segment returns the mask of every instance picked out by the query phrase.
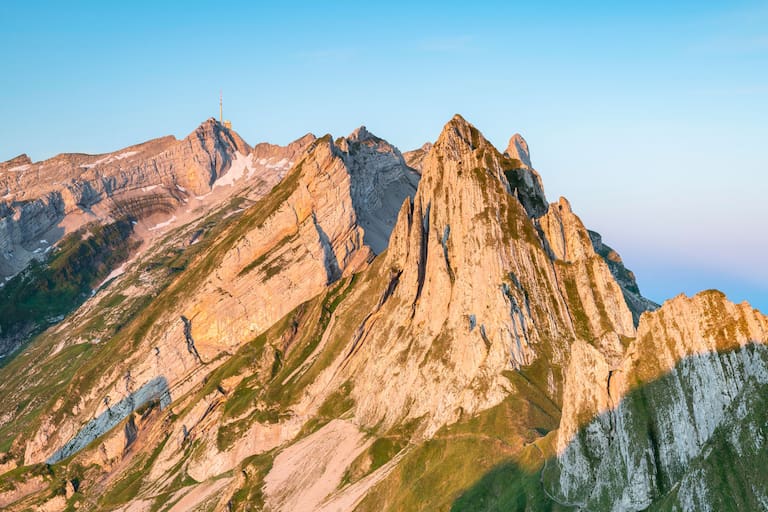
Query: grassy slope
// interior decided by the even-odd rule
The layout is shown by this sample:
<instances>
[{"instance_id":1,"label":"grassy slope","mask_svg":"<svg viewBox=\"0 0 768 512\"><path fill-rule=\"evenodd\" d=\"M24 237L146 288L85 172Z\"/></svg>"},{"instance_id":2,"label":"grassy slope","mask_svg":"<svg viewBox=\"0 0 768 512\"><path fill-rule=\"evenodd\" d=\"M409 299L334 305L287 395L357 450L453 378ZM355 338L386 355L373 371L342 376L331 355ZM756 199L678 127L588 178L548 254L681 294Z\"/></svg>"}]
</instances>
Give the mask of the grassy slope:
<instances>
[{"instance_id":1,"label":"grassy slope","mask_svg":"<svg viewBox=\"0 0 768 512\"><path fill-rule=\"evenodd\" d=\"M545 459L552 454L552 431L558 426L560 411L545 394L540 383L533 383L518 372L509 372L507 376L514 390L502 403L473 417L463 418L455 424L443 428L430 440L409 446L400 463L382 482L378 484L359 506L360 511L392 510L526 510L526 508L504 508L511 504L522 503L530 510L555 510L538 483L540 469ZM384 436L397 436L396 430Z\"/></svg>"}]
</instances>

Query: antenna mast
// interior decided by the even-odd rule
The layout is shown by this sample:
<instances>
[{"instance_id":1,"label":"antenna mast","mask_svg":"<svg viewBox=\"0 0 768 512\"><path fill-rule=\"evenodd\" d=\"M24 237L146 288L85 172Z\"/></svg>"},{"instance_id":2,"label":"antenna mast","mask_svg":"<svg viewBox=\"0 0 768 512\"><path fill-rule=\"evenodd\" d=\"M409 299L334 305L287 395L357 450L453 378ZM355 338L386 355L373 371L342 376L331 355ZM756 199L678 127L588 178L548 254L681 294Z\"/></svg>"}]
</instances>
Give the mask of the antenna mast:
<instances>
[{"instance_id":1,"label":"antenna mast","mask_svg":"<svg viewBox=\"0 0 768 512\"><path fill-rule=\"evenodd\" d=\"M220 89L220 123L223 123L223 93Z\"/></svg>"}]
</instances>

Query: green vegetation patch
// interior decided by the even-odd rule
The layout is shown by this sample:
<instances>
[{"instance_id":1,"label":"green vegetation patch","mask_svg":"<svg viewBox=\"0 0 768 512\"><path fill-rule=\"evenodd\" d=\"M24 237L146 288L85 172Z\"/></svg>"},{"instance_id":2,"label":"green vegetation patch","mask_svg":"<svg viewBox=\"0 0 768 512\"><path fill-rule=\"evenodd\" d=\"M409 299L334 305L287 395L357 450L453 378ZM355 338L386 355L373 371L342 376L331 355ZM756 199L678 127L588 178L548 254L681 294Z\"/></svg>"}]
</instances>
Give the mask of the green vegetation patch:
<instances>
[{"instance_id":1,"label":"green vegetation patch","mask_svg":"<svg viewBox=\"0 0 768 512\"><path fill-rule=\"evenodd\" d=\"M74 310L90 296L93 288L121 263L126 260L135 244L130 239L133 229L132 223L126 219L106 225L89 225L65 237L43 263L34 259L27 269L10 280L0 290L0 333L7 338L30 335Z\"/></svg>"},{"instance_id":2,"label":"green vegetation patch","mask_svg":"<svg viewBox=\"0 0 768 512\"><path fill-rule=\"evenodd\" d=\"M428 441L407 447L399 464L386 478L376 485L360 505L358 511L434 510L560 510L546 496L539 480L544 461L553 454L552 439L559 420L559 411L542 393L536 385L514 372L510 372L509 378L514 390L501 404L472 416L463 417L456 423L442 428ZM377 447L383 461L398 447L383 444ZM504 482L505 477L515 477L514 481ZM521 502L524 508L514 508ZM505 487L513 487L508 493ZM508 509L503 506L515 505Z\"/></svg>"},{"instance_id":3,"label":"green vegetation patch","mask_svg":"<svg viewBox=\"0 0 768 512\"><path fill-rule=\"evenodd\" d=\"M233 495L230 501L231 510L236 511L241 511L264 510L265 501L265 497L263 493L264 479L271 469L276 455L276 449L266 453L253 456L244 460L240 467L240 473L243 477L243 484Z\"/></svg>"}]
</instances>

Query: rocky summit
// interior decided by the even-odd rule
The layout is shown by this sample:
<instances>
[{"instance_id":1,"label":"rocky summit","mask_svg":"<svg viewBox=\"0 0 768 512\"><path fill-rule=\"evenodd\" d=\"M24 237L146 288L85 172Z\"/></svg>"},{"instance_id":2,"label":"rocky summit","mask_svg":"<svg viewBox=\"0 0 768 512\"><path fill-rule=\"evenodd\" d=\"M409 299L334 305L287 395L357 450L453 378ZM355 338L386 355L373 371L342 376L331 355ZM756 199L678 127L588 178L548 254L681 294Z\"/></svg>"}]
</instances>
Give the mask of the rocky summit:
<instances>
[{"instance_id":1,"label":"rocky summit","mask_svg":"<svg viewBox=\"0 0 768 512\"><path fill-rule=\"evenodd\" d=\"M436 140L406 154L362 126L345 137L306 135L287 145L248 144L235 132L211 118L182 140L164 137L102 155L66 154L38 163L23 155L0 164L0 502L2 510L210 511L642 511L768 510L768 480L759 472L768 439L768 317L713 290L672 298L660 306L642 295L635 276L599 233L587 229L565 197L549 203L525 138L515 133L502 152L458 114L448 121Z\"/></svg>"}]
</instances>

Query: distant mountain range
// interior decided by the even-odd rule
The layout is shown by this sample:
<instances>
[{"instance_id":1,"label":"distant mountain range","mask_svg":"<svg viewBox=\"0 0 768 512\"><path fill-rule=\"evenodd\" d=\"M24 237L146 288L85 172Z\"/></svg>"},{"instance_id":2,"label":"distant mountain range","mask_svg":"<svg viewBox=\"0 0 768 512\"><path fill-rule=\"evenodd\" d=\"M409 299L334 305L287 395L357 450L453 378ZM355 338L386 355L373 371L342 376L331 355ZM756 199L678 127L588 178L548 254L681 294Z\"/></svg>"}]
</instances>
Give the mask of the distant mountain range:
<instances>
[{"instance_id":1,"label":"distant mountain range","mask_svg":"<svg viewBox=\"0 0 768 512\"><path fill-rule=\"evenodd\" d=\"M745 303L735 305L716 290L672 298L660 306L642 296L634 275L599 234L586 228L564 197L550 204L524 138L516 133L502 153L458 114L444 126L437 140L405 154L362 126L346 137L307 135L286 146L248 144L235 132L210 118L182 141L167 136L104 155L63 154L35 164L25 154L0 164L0 506L5 510L233 511L238 510L309 511L513 510L672 511L768 510L768 481L762 474L768 431L768 319Z\"/></svg>"}]
</instances>

